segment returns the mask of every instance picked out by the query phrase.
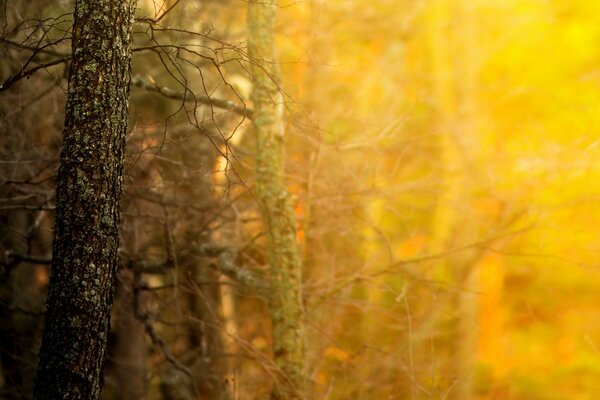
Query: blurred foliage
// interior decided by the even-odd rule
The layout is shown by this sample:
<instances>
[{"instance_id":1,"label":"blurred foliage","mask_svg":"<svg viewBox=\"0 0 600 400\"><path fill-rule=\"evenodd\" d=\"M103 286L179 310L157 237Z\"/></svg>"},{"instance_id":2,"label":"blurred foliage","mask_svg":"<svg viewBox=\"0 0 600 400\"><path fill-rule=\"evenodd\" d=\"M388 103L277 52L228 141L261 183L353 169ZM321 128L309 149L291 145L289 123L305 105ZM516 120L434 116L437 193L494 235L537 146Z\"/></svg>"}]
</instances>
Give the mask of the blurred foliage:
<instances>
[{"instance_id":1,"label":"blurred foliage","mask_svg":"<svg viewBox=\"0 0 600 400\"><path fill-rule=\"evenodd\" d=\"M334 250L343 240L348 247L323 261L321 286L336 286L336 276L356 276L355 280L321 311L326 321L336 321L330 313L342 314L344 322L329 323L331 338L351 359L338 358L338 366L330 365L337 351L327 346L315 368L317 386L331 398L437 398L452 397L452 355L444 350L452 333L440 331L445 323L432 325L429 315L439 302L448 301L456 283L445 273L431 273L447 263L446 257L421 262L386 275L376 273L403 260L474 245L484 253L475 263L480 272L476 298L479 314L472 327L477 333L477 365L473 365L477 398L520 399L593 399L599 395L594 381L600 362L597 347L600 329L593 316L598 305L597 233L598 141L600 91L598 73L600 66L598 4L581 1L429 1L311 1L281 10L281 54L287 87L308 103L316 124L322 156L314 186L315 230L337 227L330 244ZM440 121L432 48L427 37L439 28L448 57L443 71L457 115ZM447 196L440 153L445 130L474 136L460 138L463 148L451 181L468 186ZM449 227L451 240L440 244L433 235L436 208L446 207L464 223L478 226L478 238L461 237L461 229ZM423 351L422 337L434 337L431 357L418 360L408 347ZM333 189L344 203L318 201L319 196ZM434 6L445 10L441 24L431 27ZM475 101L475 114L460 113L460 102ZM468 23L473 36L463 40ZM446 319L461 318L446 310Z\"/></svg>"},{"instance_id":2,"label":"blurred foliage","mask_svg":"<svg viewBox=\"0 0 600 400\"><path fill-rule=\"evenodd\" d=\"M310 398L319 399L461 399L464 382L472 399L591 400L600 397L597 381L600 374L600 271L599 267L600 179L600 2L577 0L380 0L280 1L277 42L286 108L286 149L289 190L294 194L299 241L302 245ZM133 88L123 234L124 248L133 257L156 260L171 256L173 248L183 253L176 268L160 276L144 274L145 285L164 288L149 294L145 304L173 354L196 373L218 358L212 380L224 383L233 398L250 399L267 395L273 378L269 316L262 295L209 268L215 257L190 257L185 250L207 242L232 249L232 260L262 279L265 275L265 244L252 193L253 139L246 119L202 105L196 107ZM149 35L147 25L137 23L136 46L150 46L154 41L199 46L201 56L163 51L182 69L167 74L157 52L140 52L133 59L135 73L170 88L191 90L247 105L252 81L245 56L245 1L181 1L164 21L164 26L205 33L206 37L166 31ZM8 131L28 131L39 145L35 153L49 159L56 153L60 122L65 81L42 102L14 110L17 99L35 97L24 81L17 91L2 93L2 157L8 160L16 147L24 153L32 144L6 140ZM173 369L156 344L147 336L147 389L153 398L167 398L161 386ZM160 14L170 2L140 1L140 15ZM135 197L146 190L180 201L168 206ZM39 15L62 15L67 8L40 1ZM45 221L33 250L46 251L50 222ZM17 246L10 230L2 230L3 251ZM220 337L218 355L205 350L211 333ZM1 163L5 188L8 175L21 173ZM3 58L21 61L23 56L3 49ZM117 392L108 373L106 398ZM0 65L3 80L14 72L8 64ZM7 2L10 18L18 19L15 3ZM187 330L203 330L204 338L191 339ZM203 312L193 299L213 301ZM203 57L217 54L218 66ZM201 287L216 283L217 294ZM24 194L17 190L1 200ZM54 199L39 195L45 205ZM36 74L32 82L47 82Z\"/></svg>"}]
</instances>

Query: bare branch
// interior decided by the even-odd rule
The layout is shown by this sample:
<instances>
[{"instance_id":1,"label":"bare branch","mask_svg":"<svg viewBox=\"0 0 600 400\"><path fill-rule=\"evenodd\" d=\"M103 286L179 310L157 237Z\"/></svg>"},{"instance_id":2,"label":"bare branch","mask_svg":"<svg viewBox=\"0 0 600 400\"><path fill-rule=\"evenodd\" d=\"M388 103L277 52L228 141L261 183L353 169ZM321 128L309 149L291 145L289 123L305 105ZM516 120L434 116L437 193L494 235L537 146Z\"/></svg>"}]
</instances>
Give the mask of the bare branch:
<instances>
[{"instance_id":1,"label":"bare branch","mask_svg":"<svg viewBox=\"0 0 600 400\"><path fill-rule=\"evenodd\" d=\"M8 89L13 85L20 80L24 78L28 78L36 72L43 69L56 65L62 64L69 61L72 58L69 56L58 59L27 69L23 69L14 75L10 77L0 84L0 92L4 91Z\"/></svg>"},{"instance_id":2,"label":"bare branch","mask_svg":"<svg viewBox=\"0 0 600 400\"><path fill-rule=\"evenodd\" d=\"M246 118L251 119L252 117L252 110L244 106L241 106L231 101L220 99L216 99L205 95L195 94L188 91L175 91L172 89L164 87L145 79L139 75L135 75L131 81L131 85L153 92L158 93L167 98L189 102L195 102L199 104L210 105L219 108L234 112Z\"/></svg>"}]
</instances>

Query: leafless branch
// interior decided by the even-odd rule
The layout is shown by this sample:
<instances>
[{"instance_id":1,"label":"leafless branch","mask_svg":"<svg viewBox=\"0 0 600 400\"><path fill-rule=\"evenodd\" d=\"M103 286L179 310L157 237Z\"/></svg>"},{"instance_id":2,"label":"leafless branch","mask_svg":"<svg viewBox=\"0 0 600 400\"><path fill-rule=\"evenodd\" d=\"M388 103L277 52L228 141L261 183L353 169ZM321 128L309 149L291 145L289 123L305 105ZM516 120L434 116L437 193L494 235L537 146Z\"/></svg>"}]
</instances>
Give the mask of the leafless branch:
<instances>
[{"instance_id":1,"label":"leafless branch","mask_svg":"<svg viewBox=\"0 0 600 400\"><path fill-rule=\"evenodd\" d=\"M69 56L58 59L27 69L23 69L17 73L10 77L0 84L0 92L7 90L17 82L24 78L28 78L36 72L42 69L61 64L67 62L72 58Z\"/></svg>"},{"instance_id":2,"label":"leafless branch","mask_svg":"<svg viewBox=\"0 0 600 400\"><path fill-rule=\"evenodd\" d=\"M252 117L252 110L245 106L241 106L231 101L220 99L216 99L205 95L195 94L188 91L178 91L162 86L143 78L139 75L135 75L131 81L131 85L153 92L158 93L167 98L189 102L194 102L199 104L208 105L234 112L246 118L251 119Z\"/></svg>"}]
</instances>

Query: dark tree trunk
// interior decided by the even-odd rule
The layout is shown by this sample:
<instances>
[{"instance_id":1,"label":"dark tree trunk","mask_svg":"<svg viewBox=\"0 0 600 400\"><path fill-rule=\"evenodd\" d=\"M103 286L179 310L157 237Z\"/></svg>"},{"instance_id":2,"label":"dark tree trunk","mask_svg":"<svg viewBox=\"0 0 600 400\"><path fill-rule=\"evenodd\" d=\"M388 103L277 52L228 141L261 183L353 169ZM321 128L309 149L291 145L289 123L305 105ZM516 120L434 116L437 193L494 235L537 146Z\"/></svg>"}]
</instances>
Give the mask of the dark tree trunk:
<instances>
[{"instance_id":1,"label":"dark tree trunk","mask_svg":"<svg viewBox=\"0 0 600 400\"><path fill-rule=\"evenodd\" d=\"M134 294L131 288L135 283L134 273L128 269L120 269L119 274L119 280L116 297L115 312L113 312L113 332L116 338L115 346L109 349L115 355L113 360L115 380L114 389L114 398L120 400L138 400L146 398L147 383L146 378L146 347L144 327L135 315L134 304Z\"/></svg>"},{"instance_id":2,"label":"dark tree trunk","mask_svg":"<svg viewBox=\"0 0 600 400\"><path fill-rule=\"evenodd\" d=\"M52 269L42 345L35 392L35 399L99 399L101 392L101 380L114 293L119 241L119 205L122 183L122 169L127 125L131 51L130 36L136 0L76 0L75 5L72 48L73 54L70 72L63 145L57 180L57 200Z\"/></svg>"},{"instance_id":3,"label":"dark tree trunk","mask_svg":"<svg viewBox=\"0 0 600 400\"><path fill-rule=\"evenodd\" d=\"M37 359L36 355L41 337L41 314L42 300L45 296L44 290L36 281L36 270L40 267L32 264L22 264L16 261L12 265L6 266L0 275L0 361L4 382L0 390L0 399L31 399L33 392L34 378ZM26 238L14 232L27 232L31 223L30 215L26 212L20 211L14 211L0 219L0 234L3 240L1 246L23 254L27 253Z\"/></svg>"}]
</instances>

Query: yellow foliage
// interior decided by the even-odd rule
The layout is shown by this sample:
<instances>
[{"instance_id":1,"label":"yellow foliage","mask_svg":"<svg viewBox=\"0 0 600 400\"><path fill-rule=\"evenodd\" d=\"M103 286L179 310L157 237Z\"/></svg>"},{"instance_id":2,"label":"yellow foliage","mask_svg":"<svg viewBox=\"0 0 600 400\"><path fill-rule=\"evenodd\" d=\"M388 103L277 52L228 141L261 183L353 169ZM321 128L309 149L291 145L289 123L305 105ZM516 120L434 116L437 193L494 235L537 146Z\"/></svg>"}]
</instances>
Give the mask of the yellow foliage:
<instances>
[{"instance_id":1,"label":"yellow foliage","mask_svg":"<svg viewBox=\"0 0 600 400\"><path fill-rule=\"evenodd\" d=\"M396 249L396 256L400 259L408 258L413 257L420 253L424 249L427 240L427 236L423 234L417 234L404 241L399 244Z\"/></svg>"},{"instance_id":2,"label":"yellow foliage","mask_svg":"<svg viewBox=\"0 0 600 400\"><path fill-rule=\"evenodd\" d=\"M336 347L328 347L323 351L323 356L328 359L338 361L343 363L347 363L351 360L351 356L348 353L341 349Z\"/></svg>"}]
</instances>

